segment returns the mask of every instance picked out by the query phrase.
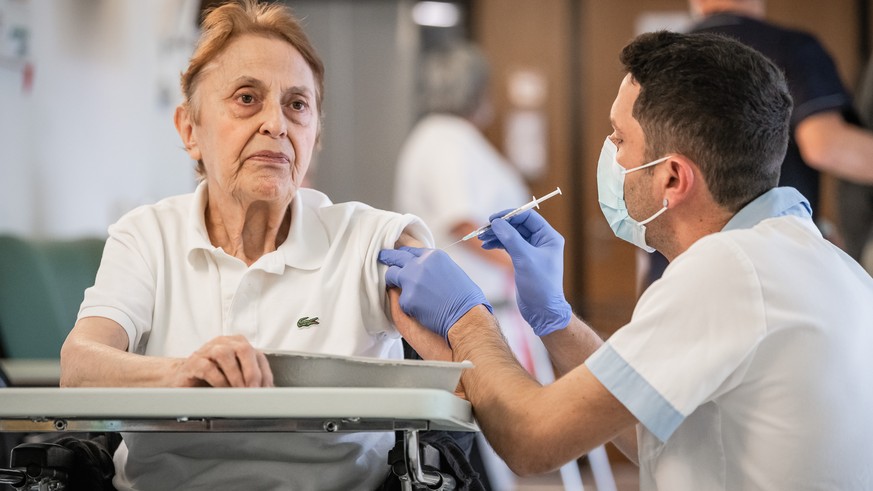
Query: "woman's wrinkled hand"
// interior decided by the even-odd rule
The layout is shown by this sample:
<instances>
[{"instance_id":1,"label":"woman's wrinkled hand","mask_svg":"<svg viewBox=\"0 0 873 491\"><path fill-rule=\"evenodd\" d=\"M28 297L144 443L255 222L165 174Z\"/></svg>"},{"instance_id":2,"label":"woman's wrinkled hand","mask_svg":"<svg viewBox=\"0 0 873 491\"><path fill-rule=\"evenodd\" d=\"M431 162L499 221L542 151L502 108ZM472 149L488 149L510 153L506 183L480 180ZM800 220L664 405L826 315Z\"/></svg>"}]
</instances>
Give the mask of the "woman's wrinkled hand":
<instances>
[{"instance_id":1,"label":"woman's wrinkled hand","mask_svg":"<svg viewBox=\"0 0 873 491\"><path fill-rule=\"evenodd\" d=\"M255 349L243 335L216 337L205 344L187 358L178 360L172 386L177 387L273 387L273 375L264 353Z\"/></svg>"}]
</instances>

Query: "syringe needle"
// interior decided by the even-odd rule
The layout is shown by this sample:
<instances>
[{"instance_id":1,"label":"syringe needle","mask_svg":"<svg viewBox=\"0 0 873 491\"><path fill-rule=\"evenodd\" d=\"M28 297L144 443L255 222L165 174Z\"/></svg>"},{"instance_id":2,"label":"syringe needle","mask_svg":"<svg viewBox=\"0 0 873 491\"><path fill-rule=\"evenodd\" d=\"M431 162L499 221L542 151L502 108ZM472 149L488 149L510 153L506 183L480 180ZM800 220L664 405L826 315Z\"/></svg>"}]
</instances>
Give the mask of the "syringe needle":
<instances>
[{"instance_id":1,"label":"syringe needle","mask_svg":"<svg viewBox=\"0 0 873 491\"><path fill-rule=\"evenodd\" d=\"M490 224L489 224L473 231L469 233L460 239L444 248L448 248L454 245L465 241L477 236L482 233L483 233L491 228Z\"/></svg>"},{"instance_id":2,"label":"syringe needle","mask_svg":"<svg viewBox=\"0 0 873 491\"><path fill-rule=\"evenodd\" d=\"M509 212L501 217L503 219L507 219L515 216L534 207L539 207L539 203L545 201L554 196L562 193L561 189L558 186L554 191L538 199L534 195L533 200ZM489 223L471 232L460 239L442 248L446 249L464 241L468 240L481 234L491 229L491 224Z\"/></svg>"},{"instance_id":3,"label":"syringe needle","mask_svg":"<svg viewBox=\"0 0 873 491\"><path fill-rule=\"evenodd\" d=\"M447 249L451 247L464 241L464 239L462 238L444 247L443 250Z\"/></svg>"}]
</instances>

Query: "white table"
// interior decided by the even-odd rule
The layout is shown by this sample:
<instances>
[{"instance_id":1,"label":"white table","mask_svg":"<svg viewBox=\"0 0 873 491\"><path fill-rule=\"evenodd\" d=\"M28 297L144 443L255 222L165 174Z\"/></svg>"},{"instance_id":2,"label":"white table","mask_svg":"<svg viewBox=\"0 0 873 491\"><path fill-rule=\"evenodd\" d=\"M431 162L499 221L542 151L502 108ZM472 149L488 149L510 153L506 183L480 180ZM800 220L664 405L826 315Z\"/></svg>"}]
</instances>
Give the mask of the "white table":
<instances>
[{"instance_id":1,"label":"white table","mask_svg":"<svg viewBox=\"0 0 873 491\"><path fill-rule=\"evenodd\" d=\"M431 389L391 388L268 388L246 389L188 388L0 388L0 431L7 432L318 432L405 431L407 466L412 482L433 483L434 477L422 471L419 459L418 430L478 431L470 404L447 391Z\"/></svg>"}]
</instances>

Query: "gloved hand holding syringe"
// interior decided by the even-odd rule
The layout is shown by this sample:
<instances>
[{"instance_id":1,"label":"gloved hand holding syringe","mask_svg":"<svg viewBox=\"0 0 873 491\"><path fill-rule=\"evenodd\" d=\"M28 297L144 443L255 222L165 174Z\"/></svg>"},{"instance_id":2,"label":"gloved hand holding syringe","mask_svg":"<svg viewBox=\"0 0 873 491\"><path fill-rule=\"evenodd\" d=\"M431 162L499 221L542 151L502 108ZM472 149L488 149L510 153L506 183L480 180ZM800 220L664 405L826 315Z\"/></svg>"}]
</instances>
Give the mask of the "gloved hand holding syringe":
<instances>
[{"instance_id":1,"label":"gloved hand holding syringe","mask_svg":"<svg viewBox=\"0 0 873 491\"><path fill-rule=\"evenodd\" d=\"M533 195L533 200L509 212L501 217L503 219L508 219L534 207L539 208L539 203L549 199L554 196L562 193L558 186L556 190L538 199ZM484 225L466 235L459 240L445 247L444 250L454 245L478 236L491 228L491 223Z\"/></svg>"}]
</instances>

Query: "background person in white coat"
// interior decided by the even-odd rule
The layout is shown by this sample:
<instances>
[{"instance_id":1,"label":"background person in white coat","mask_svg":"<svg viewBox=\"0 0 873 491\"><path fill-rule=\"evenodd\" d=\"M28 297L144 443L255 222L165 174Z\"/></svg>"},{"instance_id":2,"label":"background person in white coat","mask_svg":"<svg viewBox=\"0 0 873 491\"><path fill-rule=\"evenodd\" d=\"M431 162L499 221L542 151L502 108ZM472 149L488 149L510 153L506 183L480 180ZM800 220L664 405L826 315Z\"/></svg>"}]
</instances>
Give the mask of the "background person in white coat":
<instances>
[{"instance_id":1,"label":"background person in white coat","mask_svg":"<svg viewBox=\"0 0 873 491\"><path fill-rule=\"evenodd\" d=\"M423 116L411 132L399 155L395 193L395 209L419 216L431 229L437 247L446 247L488 221L489 214L495 210L516 207L531 200L531 194L519 171L485 138L482 132L493 120L493 110L489 94L489 64L481 50L470 42L455 42L434 49L424 57L421 74ZM530 345L539 342L518 313L511 262L506 252L483 250L477 238L448 247L447 252L483 289L492 303L494 312L516 356L529 371L534 371L535 349L546 357L544 348ZM502 463L483 456L489 475L496 487L511 486L514 478Z\"/></svg>"}]
</instances>

